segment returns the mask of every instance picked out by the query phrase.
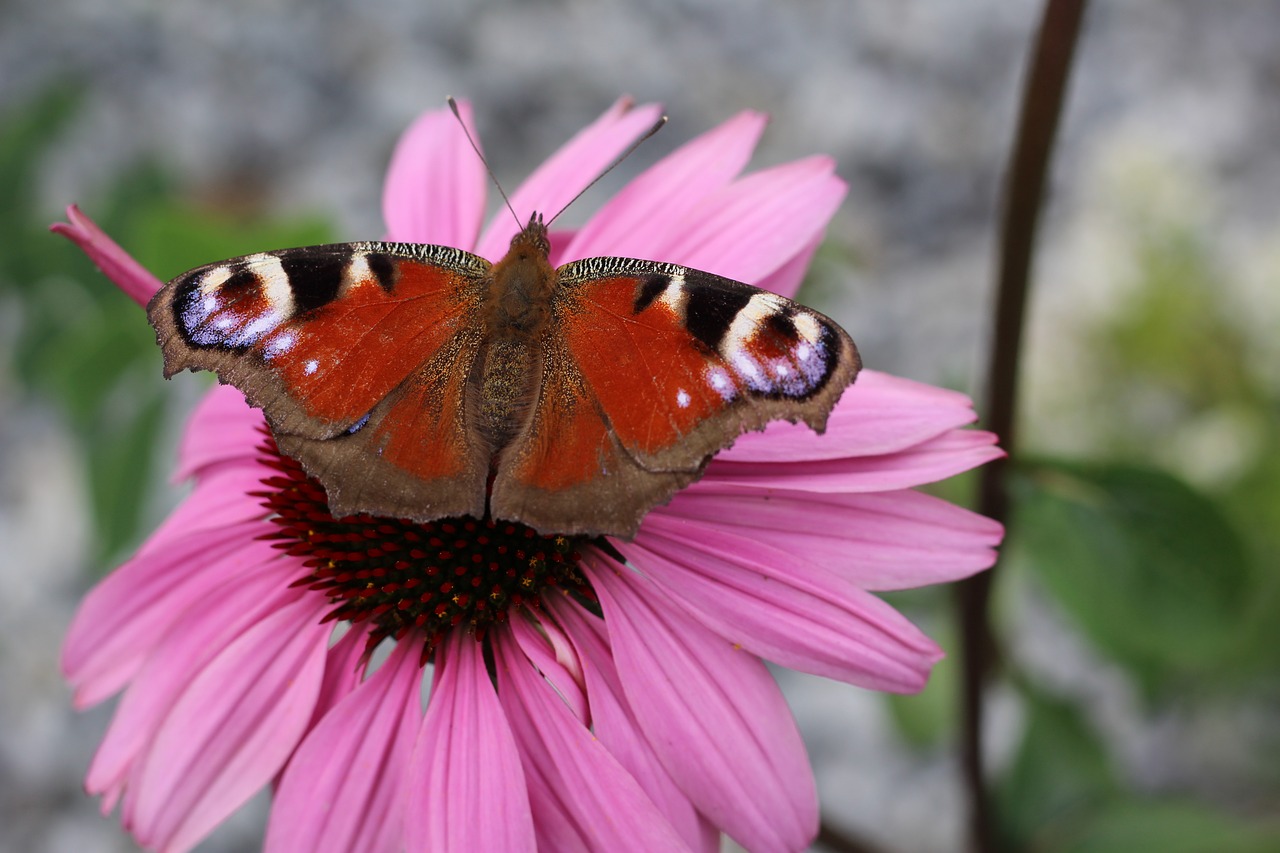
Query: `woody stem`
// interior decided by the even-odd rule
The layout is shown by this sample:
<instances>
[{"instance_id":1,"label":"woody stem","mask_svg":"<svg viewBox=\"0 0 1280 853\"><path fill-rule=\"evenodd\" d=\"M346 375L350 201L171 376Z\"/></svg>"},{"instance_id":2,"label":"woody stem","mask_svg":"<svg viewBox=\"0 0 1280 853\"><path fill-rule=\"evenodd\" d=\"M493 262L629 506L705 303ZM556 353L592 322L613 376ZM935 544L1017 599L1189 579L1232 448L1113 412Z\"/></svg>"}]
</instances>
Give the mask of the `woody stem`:
<instances>
[{"instance_id":1,"label":"woody stem","mask_svg":"<svg viewBox=\"0 0 1280 853\"><path fill-rule=\"evenodd\" d=\"M1084 0L1047 0L1032 51L1007 178L999 245L999 267L993 332L985 399L986 427L997 434L1009 457L983 467L979 487L979 512L1008 525L1009 502L1008 476L1015 449L1016 382L1037 225L1043 202L1046 177L1085 4ZM968 800L968 844L973 853L993 851L992 812L982 758L983 691L992 673L997 651L989 626L989 602L997 566L958 585L957 594L962 653L961 704L961 763Z\"/></svg>"}]
</instances>

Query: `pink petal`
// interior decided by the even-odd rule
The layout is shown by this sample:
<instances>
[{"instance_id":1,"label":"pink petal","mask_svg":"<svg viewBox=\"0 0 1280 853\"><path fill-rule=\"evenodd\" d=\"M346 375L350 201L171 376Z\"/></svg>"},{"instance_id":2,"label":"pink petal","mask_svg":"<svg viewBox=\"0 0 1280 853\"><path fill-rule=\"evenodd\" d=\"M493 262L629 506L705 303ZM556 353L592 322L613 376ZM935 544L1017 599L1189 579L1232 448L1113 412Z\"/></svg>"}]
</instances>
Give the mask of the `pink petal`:
<instances>
[{"instance_id":1,"label":"pink petal","mask_svg":"<svg viewBox=\"0 0 1280 853\"><path fill-rule=\"evenodd\" d=\"M762 113L744 111L716 128L693 139L636 177L606 203L579 232L560 263L598 255L663 260L658 253L669 239L669 224L689 211L708 195L726 186L747 164L767 121Z\"/></svg>"},{"instance_id":2,"label":"pink petal","mask_svg":"<svg viewBox=\"0 0 1280 853\"><path fill-rule=\"evenodd\" d=\"M205 469L192 493L158 526L138 550L137 557L148 555L196 532L221 530L256 520L261 527L254 535L275 529L265 524L267 512L256 498L249 496L248 492L263 489L262 478L276 472L256 463L248 464L221 464L216 467Z\"/></svg>"},{"instance_id":3,"label":"pink petal","mask_svg":"<svg viewBox=\"0 0 1280 853\"><path fill-rule=\"evenodd\" d=\"M747 176L706 198L685 215L668 223L668 238L655 250L661 259L748 283L759 282L805 250L822 234L846 192L846 184L834 175L834 162L825 157L810 157Z\"/></svg>"},{"instance_id":4,"label":"pink petal","mask_svg":"<svg viewBox=\"0 0 1280 853\"><path fill-rule=\"evenodd\" d=\"M179 444L178 464L171 481L180 482L199 474L203 469L224 463L256 461L260 454L255 450L266 439L265 420L260 410L250 407L239 390L231 386L219 385L210 390L192 412Z\"/></svg>"},{"instance_id":5,"label":"pink petal","mask_svg":"<svg viewBox=\"0 0 1280 853\"><path fill-rule=\"evenodd\" d=\"M814 256L821 242L821 237L815 237L809 244L798 251L794 256L772 272L755 282L755 286L790 298L795 299Z\"/></svg>"},{"instance_id":6,"label":"pink petal","mask_svg":"<svg viewBox=\"0 0 1280 853\"><path fill-rule=\"evenodd\" d=\"M81 212L77 206L73 205L67 208L66 212L69 223L56 223L50 226L50 230L71 240L98 266L100 270L128 296L144 308L162 286L162 282L143 267L109 237L88 217Z\"/></svg>"},{"instance_id":7,"label":"pink petal","mask_svg":"<svg viewBox=\"0 0 1280 853\"><path fill-rule=\"evenodd\" d=\"M743 535L769 546L794 553L866 590L896 590L962 579L994 563L995 549L1003 535L999 523L932 496L909 490L851 495L725 487L719 490L701 485L680 492L668 506L656 508L645 521L659 516L702 521L724 530L741 531Z\"/></svg>"},{"instance_id":8,"label":"pink petal","mask_svg":"<svg viewBox=\"0 0 1280 853\"><path fill-rule=\"evenodd\" d=\"M211 589L260 569L267 560L281 559L267 544L251 539L262 529L255 523L220 530L202 531L125 563L96 586L84 599L69 629L62 652L62 671L76 689L75 703L79 708L94 704L120 689L137 671L160 638L192 607L198 606Z\"/></svg>"},{"instance_id":9,"label":"pink petal","mask_svg":"<svg viewBox=\"0 0 1280 853\"><path fill-rule=\"evenodd\" d=\"M512 237L535 211L549 218L555 215L638 137L656 122L661 112L657 105L644 105L633 108L630 99L621 99L593 123L578 133L547 160L510 196L511 204L520 220L518 225L506 211L500 211L481 236L476 253L492 261L504 256Z\"/></svg>"},{"instance_id":10,"label":"pink petal","mask_svg":"<svg viewBox=\"0 0 1280 853\"><path fill-rule=\"evenodd\" d=\"M853 493L904 489L944 479L1005 455L995 444L995 434L974 430L956 430L902 452L884 455L791 463L753 463L713 460L703 481L710 486L730 485L812 491Z\"/></svg>"},{"instance_id":11,"label":"pink petal","mask_svg":"<svg viewBox=\"0 0 1280 853\"><path fill-rule=\"evenodd\" d=\"M584 670L590 698L592 730L609 751L635 779L668 819L691 849L710 853L719 849L719 832L698 811L675 783L642 733L626 699L612 657L603 622L563 596L550 596L547 607L563 625L586 663Z\"/></svg>"},{"instance_id":12,"label":"pink petal","mask_svg":"<svg viewBox=\"0 0 1280 853\"><path fill-rule=\"evenodd\" d=\"M298 599L303 593L282 587L278 578L266 574L230 581L208 592L156 645L122 699L87 774L86 789L93 793L106 792L122 785L132 765L172 709L175 702L210 662L235 640L266 615Z\"/></svg>"},{"instance_id":13,"label":"pink petal","mask_svg":"<svg viewBox=\"0 0 1280 853\"><path fill-rule=\"evenodd\" d=\"M528 661L508 631L492 632L500 699L521 754L535 826L541 847L551 850L639 850L674 851L687 849L672 826L634 779L578 719Z\"/></svg>"},{"instance_id":14,"label":"pink petal","mask_svg":"<svg viewBox=\"0 0 1280 853\"><path fill-rule=\"evenodd\" d=\"M365 673L366 663L364 657L367 635L356 627L350 625L345 634L327 650L324 675L310 722L307 728L309 732L340 702L360 684Z\"/></svg>"},{"instance_id":15,"label":"pink petal","mask_svg":"<svg viewBox=\"0 0 1280 853\"><path fill-rule=\"evenodd\" d=\"M417 662L421 648L412 638L398 643L384 665L336 705L304 739L282 777L270 817L264 851L280 853L334 851L399 851L403 824L405 775L421 719L421 668Z\"/></svg>"},{"instance_id":16,"label":"pink petal","mask_svg":"<svg viewBox=\"0 0 1280 853\"><path fill-rule=\"evenodd\" d=\"M763 430L743 434L733 446L717 454L717 462L798 462L890 454L906 450L977 420L971 403L965 395L916 383L866 369L845 393L831 412L825 433L818 434L805 425L776 420Z\"/></svg>"},{"instance_id":17,"label":"pink petal","mask_svg":"<svg viewBox=\"0 0 1280 853\"><path fill-rule=\"evenodd\" d=\"M481 644L457 631L436 650L435 680L409 771L404 845L409 852L534 851L537 845L528 794L515 740L486 669Z\"/></svg>"},{"instance_id":18,"label":"pink petal","mask_svg":"<svg viewBox=\"0 0 1280 853\"><path fill-rule=\"evenodd\" d=\"M448 108L426 112L401 137L392 156L384 187L383 208L388 240L446 245L470 250L475 245L484 213L488 177L480 156L473 150L457 120ZM458 101L459 112L471 136L478 143L470 102Z\"/></svg>"},{"instance_id":19,"label":"pink petal","mask_svg":"<svg viewBox=\"0 0 1280 853\"><path fill-rule=\"evenodd\" d=\"M242 634L197 675L166 717L146 755L134 766L124 803L124 821L143 845L175 851L189 850L273 777L293 751L311 715L323 673L329 626L317 624L328 603L322 596L307 595L271 614Z\"/></svg>"},{"instance_id":20,"label":"pink petal","mask_svg":"<svg viewBox=\"0 0 1280 853\"><path fill-rule=\"evenodd\" d=\"M783 696L762 662L670 606L650 582L608 560L596 559L582 562L600 599L621 683L639 724L668 771L701 812L742 845L753 851L791 851L805 848L818 831L818 805L814 782L803 744Z\"/></svg>"},{"instance_id":21,"label":"pink petal","mask_svg":"<svg viewBox=\"0 0 1280 853\"><path fill-rule=\"evenodd\" d=\"M566 666L543 632L561 633L551 623L541 624L536 629L528 619L515 619L510 622L512 632L522 651L567 704L574 715L585 725L590 726L592 722L589 714L584 684L581 677L581 666L575 661L572 666ZM566 652L577 656L571 646Z\"/></svg>"},{"instance_id":22,"label":"pink petal","mask_svg":"<svg viewBox=\"0 0 1280 853\"><path fill-rule=\"evenodd\" d=\"M730 642L779 665L872 689L896 692L915 692L923 687L933 664L943 656L935 644L889 605L807 561L802 554L775 549L751 537L733 534L713 525L663 516L647 520L643 531L635 542L615 544L628 561L674 600L691 610L698 621Z\"/></svg>"},{"instance_id":23,"label":"pink petal","mask_svg":"<svg viewBox=\"0 0 1280 853\"><path fill-rule=\"evenodd\" d=\"M550 245L549 261L553 268L562 265L566 256L565 249L573 242L576 232L571 229L561 229L557 228L549 231L548 237Z\"/></svg>"}]
</instances>

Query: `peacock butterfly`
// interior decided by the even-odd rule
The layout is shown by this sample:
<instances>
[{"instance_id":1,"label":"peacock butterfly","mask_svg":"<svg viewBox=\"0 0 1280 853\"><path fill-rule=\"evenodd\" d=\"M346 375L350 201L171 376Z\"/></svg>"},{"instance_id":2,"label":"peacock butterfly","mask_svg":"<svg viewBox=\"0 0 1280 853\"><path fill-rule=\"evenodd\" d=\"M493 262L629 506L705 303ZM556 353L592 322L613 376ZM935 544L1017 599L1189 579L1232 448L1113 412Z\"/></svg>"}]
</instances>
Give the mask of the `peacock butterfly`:
<instances>
[{"instance_id":1,"label":"peacock butterfly","mask_svg":"<svg viewBox=\"0 0 1280 853\"><path fill-rule=\"evenodd\" d=\"M172 280L153 298L147 310L164 355L166 377L185 369L210 369L263 411L280 451L296 459L324 486L334 516L365 513L424 521L463 515L517 521L544 533L633 536L646 512L701 476L712 455L772 420L801 421L821 433L833 406L861 367L849 334L824 315L752 286L674 264L614 257L583 259L552 269L547 227L535 213L497 264L456 248L372 241L266 252L199 267Z\"/></svg>"}]
</instances>

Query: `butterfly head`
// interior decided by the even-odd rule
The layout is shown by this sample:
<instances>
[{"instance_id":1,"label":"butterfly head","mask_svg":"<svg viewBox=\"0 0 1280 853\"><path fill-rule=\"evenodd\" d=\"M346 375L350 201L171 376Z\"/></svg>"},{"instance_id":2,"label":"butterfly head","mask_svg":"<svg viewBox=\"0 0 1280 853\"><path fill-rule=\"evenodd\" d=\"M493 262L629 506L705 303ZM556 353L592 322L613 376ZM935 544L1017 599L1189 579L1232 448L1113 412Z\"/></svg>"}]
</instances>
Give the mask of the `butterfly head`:
<instances>
[{"instance_id":1,"label":"butterfly head","mask_svg":"<svg viewBox=\"0 0 1280 853\"><path fill-rule=\"evenodd\" d=\"M550 253L550 244L548 230L541 213L534 212L531 216L526 226L512 238L508 257L524 259L529 259L535 257L548 258Z\"/></svg>"}]
</instances>

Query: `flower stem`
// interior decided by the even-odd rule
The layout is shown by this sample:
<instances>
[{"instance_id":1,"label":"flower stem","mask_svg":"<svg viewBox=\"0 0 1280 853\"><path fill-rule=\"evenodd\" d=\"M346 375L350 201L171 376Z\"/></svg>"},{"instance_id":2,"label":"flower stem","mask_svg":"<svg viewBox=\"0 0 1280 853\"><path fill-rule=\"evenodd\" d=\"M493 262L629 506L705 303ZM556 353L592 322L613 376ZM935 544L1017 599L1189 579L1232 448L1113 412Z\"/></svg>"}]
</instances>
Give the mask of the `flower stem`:
<instances>
[{"instance_id":1,"label":"flower stem","mask_svg":"<svg viewBox=\"0 0 1280 853\"><path fill-rule=\"evenodd\" d=\"M983 467L979 487L979 512L1008 525L1008 472L1015 453L1016 380L1037 225L1044 195L1045 182L1086 0L1046 0L1038 34L1032 49L1006 185L999 248L999 272L985 406L986 428L998 434L1008 457ZM991 806L984 776L982 748L983 691L992 670L997 651L989 626L989 600L997 566L958 585L957 594L962 651L961 708L961 752L962 770L969 803L968 834L970 851L983 853L994 849Z\"/></svg>"}]
</instances>

